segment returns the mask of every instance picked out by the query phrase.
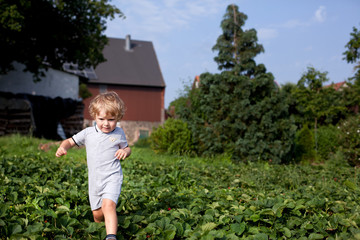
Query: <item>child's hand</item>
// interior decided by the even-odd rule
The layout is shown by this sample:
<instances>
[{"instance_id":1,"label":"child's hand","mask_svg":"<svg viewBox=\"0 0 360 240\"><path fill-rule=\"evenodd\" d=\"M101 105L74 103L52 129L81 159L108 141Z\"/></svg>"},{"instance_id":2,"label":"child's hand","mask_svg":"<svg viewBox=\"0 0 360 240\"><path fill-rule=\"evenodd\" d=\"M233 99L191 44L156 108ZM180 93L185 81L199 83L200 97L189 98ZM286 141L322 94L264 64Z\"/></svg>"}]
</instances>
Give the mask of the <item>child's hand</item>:
<instances>
[{"instance_id":1,"label":"child's hand","mask_svg":"<svg viewBox=\"0 0 360 240\"><path fill-rule=\"evenodd\" d=\"M67 152L65 148L61 147L59 147L56 152L56 154L55 152L56 157L60 157L67 154Z\"/></svg>"},{"instance_id":2,"label":"child's hand","mask_svg":"<svg viewBox=\"0 0 360 240\"><path fill-rule=\"evenodd\" d=\"M126 158L127 157L127 153L124 149L120 149L115 153L115 157L120 160L122 160Z\"/></svg>"}]
</instances>

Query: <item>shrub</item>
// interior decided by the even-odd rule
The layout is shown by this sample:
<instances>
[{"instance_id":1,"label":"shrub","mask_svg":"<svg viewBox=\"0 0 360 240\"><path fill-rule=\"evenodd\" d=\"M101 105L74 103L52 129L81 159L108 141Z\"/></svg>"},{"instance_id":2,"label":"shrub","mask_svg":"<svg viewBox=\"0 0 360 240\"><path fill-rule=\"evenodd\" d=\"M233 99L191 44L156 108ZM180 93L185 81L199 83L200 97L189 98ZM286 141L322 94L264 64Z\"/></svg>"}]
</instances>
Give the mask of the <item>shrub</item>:
<instances>
[{"instance_id":1,"label":"shrub","mask_svg":"<svg viewBox=\"0 0 360 240\"><path fill-rule=\"evenodd\" d=\"M313 132L309 129L307 125L305 125L296 133L295 144L295 160L299 162L306 163L315 161L316 159L315 145Z\"/></svg>"},{"instance_id":2,"label":"shrub","mask_svg":"<svg viewBox=\"0 0 360 240\"><path fill-rule=\"evenodd\" d=\"M359 166L360 164L360 120L359 116L352 116L341 122L338 126L338 127L340 131L340 144L345 158L349 163L350 165L355 166Z\"/></svg>"},{"instance_id":3,"label":"shrub","mask_svg":"<svg viewBox=\"0 0 360 240\"><path fill-rule=\"evenodd\" d=\"M167 119L163 125L154 130L150 137L151 144L151 148L156 152L165 152L178 154L182 155L192 153L193 149L192 140L192 136L191 132L188 127L187 123L186 123L179 119L175 119L169 118L171 119Z\"/></svg>"},{"instance_id":4,"label":"shrub","mask_svg":"<svg viewBox=\"0 0 360 240\"><path fill-rule=\"evenodd\" d=\"M339 145L339 139L340 133L339 129L335 126L331 125L327 125L329 126L324 126L320 127L317 131L317 155L318 155L320 159L325 160L329 159L330 155L336 153L337 150Z\"/></svg>"}]
</instances>

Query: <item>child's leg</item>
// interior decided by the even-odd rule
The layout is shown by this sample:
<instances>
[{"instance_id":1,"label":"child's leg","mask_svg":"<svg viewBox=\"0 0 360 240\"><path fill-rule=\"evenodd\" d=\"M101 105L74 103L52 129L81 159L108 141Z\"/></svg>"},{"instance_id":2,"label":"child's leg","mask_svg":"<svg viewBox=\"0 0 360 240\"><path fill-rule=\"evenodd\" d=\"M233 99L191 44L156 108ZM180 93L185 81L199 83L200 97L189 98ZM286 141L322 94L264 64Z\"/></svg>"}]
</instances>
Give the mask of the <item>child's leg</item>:
<instances>
[{"instance_id":1,"label":"child's leg","mask_svg":"<svg viewBox=\"0 0 360 240\"><path fill-rule=\"evenodd\" d=\"M116 211L116 204L114 201L105 198L102 202L102 206L101 208L103 215L105 219L105 225L107 234L115 234L116 236L117 231L118 221Z\"/></svg>"},{"instance_id":2,"label":"child's leg","mask_svg":"<svg viewBox=\"0 0 360 240\"><path fill-rule=\"evenodd\" d=\"M100 208L92 211L94 219L95 222L99 223L104 221L104 215L102 209L103 208Z\"/></svg>"}]
</instances>

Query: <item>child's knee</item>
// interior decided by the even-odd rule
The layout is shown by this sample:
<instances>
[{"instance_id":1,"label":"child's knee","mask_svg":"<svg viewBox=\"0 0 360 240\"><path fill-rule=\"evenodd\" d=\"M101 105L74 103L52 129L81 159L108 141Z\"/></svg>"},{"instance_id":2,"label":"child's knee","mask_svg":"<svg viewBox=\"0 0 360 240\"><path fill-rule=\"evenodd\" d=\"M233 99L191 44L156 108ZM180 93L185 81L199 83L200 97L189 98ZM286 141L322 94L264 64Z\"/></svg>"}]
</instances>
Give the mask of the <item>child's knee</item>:
<instances>
[{"instance_id":1,"label":"child's knee","mask_svg":"<svg viewBox=\"0 0 360 240\"><path fill-rule=\"evenodd\" d=\"M104 216L102 211L101 209L99 210L93 211L93 217L95 222L99 223L104 221Z\"/></svg>"},{"instance_id":2,"label":"child's knee","mask_svg":"<svg viewBox=\"0 0 360 240\"><path fill-rule=\"evenodd\" d=\"M103 211L112 210L116 209L116 203L113 201L109 199L103 199L102 205L102 209Z\"/></svg>"}]
</instances>

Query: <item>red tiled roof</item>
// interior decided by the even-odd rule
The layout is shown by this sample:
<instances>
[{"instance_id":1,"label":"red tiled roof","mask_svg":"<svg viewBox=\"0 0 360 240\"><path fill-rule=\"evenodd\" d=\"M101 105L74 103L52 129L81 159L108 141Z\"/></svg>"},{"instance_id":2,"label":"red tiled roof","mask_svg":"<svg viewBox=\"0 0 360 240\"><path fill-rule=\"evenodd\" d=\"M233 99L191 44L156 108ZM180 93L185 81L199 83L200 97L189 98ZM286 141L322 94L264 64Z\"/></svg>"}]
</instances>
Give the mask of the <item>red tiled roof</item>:
<instances>
[{"instance_id":1,"label":"red tiled roof","mask_svg":"<svg viewBox=\"0 0 360 240\"><path fill-rule=\"evenodd\" d=\"M326 87L332 87L337 91L338 90L346 84L346 81L342 81L344 82L334 83L333 83L329 85L323 86Z\"/></svg>"}]
</instances>

